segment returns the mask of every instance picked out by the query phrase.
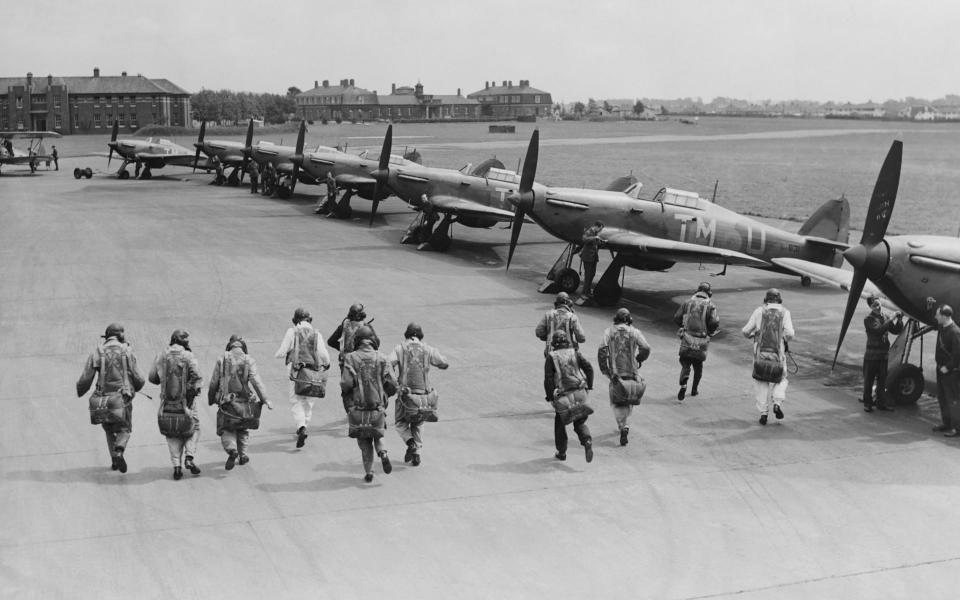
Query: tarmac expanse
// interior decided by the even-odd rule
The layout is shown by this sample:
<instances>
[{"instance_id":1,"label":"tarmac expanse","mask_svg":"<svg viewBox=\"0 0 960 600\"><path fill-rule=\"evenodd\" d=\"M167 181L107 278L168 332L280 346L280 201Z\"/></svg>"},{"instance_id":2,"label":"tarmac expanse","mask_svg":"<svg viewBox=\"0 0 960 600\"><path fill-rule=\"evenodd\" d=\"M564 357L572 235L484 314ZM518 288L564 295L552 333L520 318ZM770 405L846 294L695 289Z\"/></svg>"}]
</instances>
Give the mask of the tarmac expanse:
<instances>
[{"instance_id":1,"label":"tarmac expanse","mask_svg":"<svg viewBox=\"0 0 960 600\"><path fill-rule=\"evenodd\" d=\"M627 273L624 300L654 351L643 367L648 392L632 417L630 445L621 448L599 369L592 398L595 460L587 465L573 433L566 462L553 459L552 409L542 399L542 345L532 331L553 297L536 293L537 285L564 245L528 223L509 273L504 270L509 231L454 228L454 247L446 254L422 252L397 243L414 214L394 198L383 203L373 228L367 228L368 202L354 199L355 219L343 222L312 215L319 188L300 185L293 200L267 199L241 188L207 186L209 176L171 167L154 173L154 180L72 179L72 170L103 159L62 159L60 172L5 169L0 179L0 402L0 596L12 598L370 598L379 593L390 598L937 598L954 596L960 580L960 491L956 444L930 432L938 417L933 398L892 413L863 413L858 403L863 307L854 320L836 373L829 370L845 295L761 271L731 268L726 277L710 277L716 266L679 265L668 273ZM102 430L89 424L86 400L75 397L75 381L108 322L122 322L144 374L175 328L187 328L205 380L232 332L245 336L276 410L264 412L260 430L251 432L250 463L226 473L213 410L201 400L200 475L174 482L165 441L155 426L158 387L148 384L134 402L134 426L124 475L111 471ZM363 302L388 352L400 341L407 322L416 320L452 367L430 373L441 397L440 422L425 426L422 466L403 465L404 444L391 426L385 439L395 470L365 483L357 444L347 437L336 373L328 380L328 398L317 401L306 447L296 450L284 365L272 357L297 306L309 309L322 336L330 335L353 302ZM749 344L738 331L769 286L780 287L799 334L792 347L800 371L792 377L782 420L760 427L750 390ZM670 316L702 279L712 282L724 332L711 345L700 396L677 402L678 342ZM588 358L595 363L597 344L615 309L580 308ZM927 342L923 365L931 373L933 338Z\"/></svg>"}]
</instances>

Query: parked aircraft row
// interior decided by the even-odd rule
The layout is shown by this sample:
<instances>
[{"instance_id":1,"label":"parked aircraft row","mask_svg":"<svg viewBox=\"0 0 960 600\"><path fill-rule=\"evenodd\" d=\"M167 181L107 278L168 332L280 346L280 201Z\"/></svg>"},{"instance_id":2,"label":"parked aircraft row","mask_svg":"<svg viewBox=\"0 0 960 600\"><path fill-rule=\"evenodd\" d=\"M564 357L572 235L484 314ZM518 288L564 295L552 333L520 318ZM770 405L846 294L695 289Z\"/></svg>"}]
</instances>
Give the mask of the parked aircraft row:
<instances>
[{"instance_id":1,"label":"parked aircraft row","mask_svg":"<svg viewBox=\"0 0 960 600\"><path fill-rule=\"evenodd\" d=\"M427 242L441 251L450 246L449 229L454 222L469 227L490 227L499 222L511 223L507 269L514 256L524 222L531 220L567 245L550 270L541 291L576 291L580 277L572 265L573 255L579 250L584 229L598 220L605 224L599 238L614 258L596 285L593 301L601 305L616 304L623 292L619 282L625 267L663 272L678 262L698 263L744 266L800 276L804 286L814 278L849 290L837 353L861 295L879 293L910 317L910 323L893 347L891 377L902 401L916 400L923 388L922 371L908 362L913 341L924 332L920 324L933 324L932 306L945 303L960 309L960 239L919 235L884 237L898 189L902 157L902 142L894 141L877 179L860 244L849 246L849 205L845 198L825 202L794 234L728 210L694 193L663 187L650 197L642 196L642 183L623 177L605 190L555 187L535 182L539 156L539 131L533 132L520 175L504 168L500 161L488 161L475 169L470 165L458 170L424 166L392 152L392 125L388 127L378 160L322 146L304 152L305 123L301 123L295 147L252 141L252 121L244 143L205 140L203 125L191 163L197 166L200 152L234 169L230 179L240 179L249 160L272 165L282 178L278 191L282 198L292 195L298 182L313 184L332 178L338 188L347 190L334 212L341 217L351 216L350 198L355 195L371 201L370 221L372 225L380 201L394 194L420 213L403 241ZM122 154L131 144L112 135L110 147L123 155L124 163L139 162L157 169L158 153L169 157L164 164L181 164L187 149L158 152L146 142L133 154ZM852 271L841 269L844 258L854 267Z\"/></svg>"}]
</instances>

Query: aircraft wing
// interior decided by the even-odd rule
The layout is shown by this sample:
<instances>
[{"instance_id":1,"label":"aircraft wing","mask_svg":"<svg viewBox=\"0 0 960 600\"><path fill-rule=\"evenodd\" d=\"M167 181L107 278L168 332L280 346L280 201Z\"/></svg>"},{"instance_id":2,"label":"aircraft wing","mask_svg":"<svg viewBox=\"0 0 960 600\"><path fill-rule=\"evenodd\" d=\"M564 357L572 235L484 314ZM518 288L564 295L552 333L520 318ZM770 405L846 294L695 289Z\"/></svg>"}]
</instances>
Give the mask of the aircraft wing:
<instances>
[{"instance_id":1,"label":"aircraft wing","mask_svg":"<svg viewBox=\"0 0 960 600\"><path fill-rule=\"evenodd\" d=\"M62 135L56 132L48 131L0 131L0 139L33 139L56 138L62 137Z\"/></svg>"},{"instance_id":2,"label":"aircraft wing","mask_svg":"<svg viewBox=\"0 0 960 600\"><path fill-rule=\"evenodd\" d=\"M342 185L347 186L372 185L376 184L376 180L371 177L364 176L346 173L342 174L335 175L335 180L338 186Z\"/></svg>"},{"instance_id":3,"label":"aircraft wing","mask_svg":"<svg viewBox=\"0 0 960 600\"><path fill-rule=\"evenodd\" d=\"M494 218L503 221L511 221L514 217L514 212L484 205L479 203L454 196L446 195L435 195L429 197L429 201L439 212L460 215L467 215Z\"/></svg>"},{"instance_id":4,"label":"aircraft wing","mask_svg":"<svg viewBox=\"0 0 960 600\"><path fill-rule=\"evenodd\" d=\"M843 269L799 259L786 258L771 258L773 263L798 275L805 275L823 283L837 287L845 291L849 291L853 276L853 271ZM895 311L900 309L890 301L871 281L867 280L861 294L862 299L872 295L881 298L881 303L887 308Z\"/></svg>"},{"instance_id":5,"label":"aircraft wing","mask_svg":"<svg viewBox=\"0 0 960 600\"><path fill-rule=\"evenodd\" d=\"M605 227L599 235L604 246L612 250L633 253L646 253L678 262L701 262L759 267L769 267L770 263L737 251L665 239L631 231L627 231L615 228Z\"/></svg>"},{"instance_id":6,"label":"aircraft wing","mask_svg":"<svg viewBox=\"0 0 960 600\"><path fill-rule=\"evenodd\" d=\"M30 156L21 156L8 156L0 157L0 164L12 164L16 165L25 164L29 164L31 161L42 162L46 160L52 160L52 157L38 155Z\"/></svg>"}]
</instances>

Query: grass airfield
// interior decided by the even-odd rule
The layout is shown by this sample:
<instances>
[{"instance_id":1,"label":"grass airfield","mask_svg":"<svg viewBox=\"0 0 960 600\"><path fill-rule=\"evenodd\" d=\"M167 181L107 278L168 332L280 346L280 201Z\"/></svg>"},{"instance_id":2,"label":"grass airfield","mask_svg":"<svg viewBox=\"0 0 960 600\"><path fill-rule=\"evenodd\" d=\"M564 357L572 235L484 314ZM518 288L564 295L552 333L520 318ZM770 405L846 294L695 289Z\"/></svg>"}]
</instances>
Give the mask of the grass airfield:
<instances>
[{"instance_id":1,"label":"grass airfield","mask_svg":"<svg viewBox=\"0 0 960 600\"><path fill-rule=\"evenodd\" d=\"M933 398L893 413L864 414L859 404L859 354L864 342L857 314L835 372L828 371L845 296L822 286L802 288L796 279L732 267L726 277L710 278L715 266L680 265L667 273L627 272L624 301L654 350L642 369L648 385L644 403L633 413L630 445L620 448L599 371L590 421L596 456L588 466L573 434L566 463L553 459L552 410L542 399L542 347L532 330L553 299L535 288L563 246L533 225L525 225L510 272L504 270L509 231L454 229L454 247L444 255L397 244L414 214L395 198L384 202L372 229L367 227L368 202L356 198L354 220L336 221L311 214L319 189L300 185L293 200L267 199L241 188L207 186L209 176L174 168L156 171L153 181L121 181L105 175L74 181L71 171L104 158L62 159L60 172L5 170L0 180L0 275L0 403L7 411L0 429L0 567L3 595L13 598L256 598L311 594L332 598L368 598L380 593L400 598L526 598L543 597L674 598L947 597L959 584L960 527L952 517L958 496L955 443L929 433L938 416ZM101 428L89 425L85 399L75 398L74 383L105 325L122 321L144 372L178 326L188 329L205 379L232 332L245 336L275 407L251 435L250 463L226 473L212 408L201 403L200 475L173 481L166 446L155 425L158 389L149 383L136 401L127 475L111 472ZM347 437L336 375L330 376L327 399L317 400L307 445L296 450L282 361L272 358L296 306L308 307L320 332L328 336L353 302L363 301L388 351L411 319L422 323L427 342L441 349L452 368L432 375L441 396L441 421L425 428L422 466L402 465L404 445L391 426L385 439L395 470L364 484L359 448ZM801 370L791 378L783 421L759 427L749 387L749 344L738 331L770 285L781 288L799 334L792 348ZM702 279L712 281L724 331L712 344L700 396L676 402L677 340L670 316ZM578 310L589 340L583 349L590 360L614 309L583 308ZM932 339L923 362L930 372Z\"/></svg>"}]
</instances>

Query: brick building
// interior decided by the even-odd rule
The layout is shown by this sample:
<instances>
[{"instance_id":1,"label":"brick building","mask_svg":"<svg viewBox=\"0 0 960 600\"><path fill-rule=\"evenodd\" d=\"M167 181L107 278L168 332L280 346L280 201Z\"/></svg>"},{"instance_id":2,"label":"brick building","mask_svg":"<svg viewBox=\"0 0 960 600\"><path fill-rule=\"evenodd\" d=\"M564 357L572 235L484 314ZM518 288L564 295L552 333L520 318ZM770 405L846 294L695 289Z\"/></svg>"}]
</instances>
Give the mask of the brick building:
<instances>
[{"instance_id":1,"label":"brick building","mask_svg":"<svg viewBox=\"0 0 960 600\"><path fill-rule=\"evenodd\" d=\"M92 76L58 77L50 75L35 79L31 72L24 77L0 77L0 130L50 130L65 134L102 132L111 128L114 120L130 130L152 124L171 126L186 126L190 124L190 94L167 79L149 79L141 75L129 76L124 72L119 76L101 76L98 68L94 68Z\"/></svg>"},{"instance_id":2,"label":"brick building","mask_svg":"<svg viewBox=\"0 0 960 600\"><path fill-rule=\"evenodd\" d=\"M546 117L552 114L552 102L551 95L547 92L531 87L529 80L520 80L519 85L514 86L513 82L504 80L501 86L496 86L495 82L487 81L483 90L468 94L467 98L476 99L480 103L482 116L509 119L520 117Z\"/></svg>"},{"instance_id":3,"label":"brick building","mask_svg":"<svg viewBox=\"0 0 960 600\"><path fill-rule=\"evenodd\" d=\"M395 121L414 120L475 119L479 117L480 105L477 100L463 97L459 89L455 95L425 94L421 82L413 86L398 86L392 83L390 95L379 95L375 92L356 87L353 79L343 79L338 86L331 86L327 80L315 83L314 88L298 94L295 99L298 116L309 121L332 120L360 121L382 119Z\"/></svg>"}]
</instances>

